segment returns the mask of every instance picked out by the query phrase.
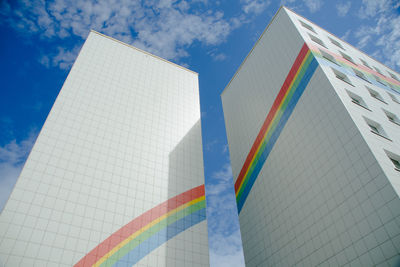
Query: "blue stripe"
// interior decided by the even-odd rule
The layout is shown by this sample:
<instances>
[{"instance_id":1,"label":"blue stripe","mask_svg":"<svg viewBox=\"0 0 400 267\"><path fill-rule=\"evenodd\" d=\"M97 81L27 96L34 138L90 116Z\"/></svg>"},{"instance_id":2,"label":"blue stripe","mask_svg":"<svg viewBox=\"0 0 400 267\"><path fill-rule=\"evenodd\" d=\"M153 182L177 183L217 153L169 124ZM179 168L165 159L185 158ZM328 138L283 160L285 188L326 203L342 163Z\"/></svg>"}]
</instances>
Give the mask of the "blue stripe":
<instances>
[{"instance_id":1,"label":"blue stripe","mask_svg":"<svg viewBox=\"0 0 400 267\"><path fill-rule=\"evenodd\" d=\"M351 67L339 61L337 61L338 64L333 63L327 59L323 58L319 53L315 54L318 56L320 60L319 61L321 65L326 65L332 68L337 69L346 74L355 78L360 79L354 72L351 68ZM393 86L397 88L397 90L390 87L391 86L386 86L378 82L373 78L371 73L367 72L368 71L358 70L366 74L367 79L370 83L383 89L387 91L389 91L393 92L397 94L400 94L400 88L398 85L391 83ZM383 81L387 84L390 83L387 81Z\"/></svg>"},{"instance_id":2,"label":"blue stripe","mask_svg":"<svg viewBox=\"0 0 400 267\"><path fill-rule=\"evenodd\" d=\"M260 156L249 179L237 204L238 206L238 212L240 213L247 198L265 162L278 138L301 96L308 84L318 65L317 61L314 56L306 71L287 106L283 114L270 138L270 139L266 145L264 150Z\"/></svg>"},{"instance_id":3,"label":"blue stripe","mask_svg":"<svg viewBox=\"0 0 400 267\"><path fill-rule=\"evenodd\" d=\"M149 238L141 243L136 247L119 260L112 266L121 267L130 267L135 264L151 252L166 242L180 233L193 226L201 222L206 219L206 210L207 209L203 208L184 217L169 225L153 235Z\"/></svg>"}]
</instances>

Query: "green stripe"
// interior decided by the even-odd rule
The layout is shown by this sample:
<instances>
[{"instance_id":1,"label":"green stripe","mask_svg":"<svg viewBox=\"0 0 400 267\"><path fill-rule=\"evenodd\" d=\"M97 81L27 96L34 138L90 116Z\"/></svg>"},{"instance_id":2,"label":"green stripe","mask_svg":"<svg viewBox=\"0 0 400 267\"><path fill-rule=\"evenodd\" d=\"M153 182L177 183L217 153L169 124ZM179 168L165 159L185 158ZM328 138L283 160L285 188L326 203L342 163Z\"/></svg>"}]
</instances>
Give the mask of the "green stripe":
<instances>
[{"instance_id":1,"label":"green stripe","mask_svg":"<svg viewBox=\"0 0 400 267\"><path fill-rule=\"evenodd\" d=\"M111 266L120 259L128 253L135 248L142 242L146 240L164 228L180 219L184 218L192 213L201 209L205 208L205 200L203 200L190 206L176 213L169 216L142 233L134 239L129 242L110 257L99 266L106 267Z\"/></svg>"},{"instance_id":2,"label":"green stripe","mask_svg":"<svg viewBox=\"0 0 400 267\"><path fill-rule=\"evenodd\" d=\"M277 112L277 116L272 122L269 131L265 134L267 135L264 141L261 145L259 150L255 157L253 162L249 169L247 174L236 198L237 202L239 201L252 173L253 173L254 169L270 138L275 130L277 125L281 118L286 108L292 97L303 77L307 69L313 58L310 53L307 57L302 68L301 68L299 73L290 90L281 107Z\"/></svg>"}]
</instances>

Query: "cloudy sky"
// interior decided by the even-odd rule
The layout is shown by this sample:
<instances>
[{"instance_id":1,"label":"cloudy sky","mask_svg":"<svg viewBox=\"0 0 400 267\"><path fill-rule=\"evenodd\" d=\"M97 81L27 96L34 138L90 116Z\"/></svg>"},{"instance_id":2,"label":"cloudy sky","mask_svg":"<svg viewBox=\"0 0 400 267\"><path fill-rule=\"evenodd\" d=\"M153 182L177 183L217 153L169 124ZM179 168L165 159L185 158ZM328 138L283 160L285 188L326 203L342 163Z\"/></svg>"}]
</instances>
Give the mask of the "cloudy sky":
<instances>
[{"instance_id":1,"label":"cloudy sky","mask_svg":"<svg viewBox=\"0 0 400 267\"><path fill-rule=\"evenodd\" d=\"M53 1L35 0L16 1L0 1L0 78L2 82L0 88L0 210L4 205L26 158L67 75L90 29L98 31L189 68L199 73L207 195L210 242L210 258L212 266L244 266L240 235L237 219L229 157L226 141L220 94L281 4L290 8L399 72L400 68L400 3L394 0L331 1L323 0L284 0L280 1L264 0L192 0L160 0L130 1L126 0L80 1L57 0Z\"/></svg>"}]
</instances>

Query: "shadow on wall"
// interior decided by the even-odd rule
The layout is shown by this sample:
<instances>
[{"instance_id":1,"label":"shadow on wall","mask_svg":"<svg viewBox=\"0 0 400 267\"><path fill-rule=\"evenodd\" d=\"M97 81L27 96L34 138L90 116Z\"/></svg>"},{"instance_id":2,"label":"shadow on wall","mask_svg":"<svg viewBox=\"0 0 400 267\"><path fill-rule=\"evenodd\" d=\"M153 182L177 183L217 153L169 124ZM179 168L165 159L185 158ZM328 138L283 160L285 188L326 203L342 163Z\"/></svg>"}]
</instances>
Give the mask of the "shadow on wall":
<instances>
[{"instance_id":1,"label":"shadow on wall","mask_svg":"<svg viewBox=\"0 0 400 267\"><path fill-rule=\"evenodd\" d=\"M192 191L192 194L187 194L182 203L177 203L177 207L186 207L175 214L171 220L175 222L170 225L162 238L170 239L166 245L166 250L165 267L186 266L192 262L201 262L199 254L201 252L200 239L200 233L192 231L191 227L204 220L206 215L205 204L205 200L199 201L198 194ZM199 119L169 154L168 196L168 199L194 188L204 184L203 154L202 151L201 122ZM188 198L193 204L187 202ZM208 234L206 228L204 233Z\"/></svg>"}]
</instances>

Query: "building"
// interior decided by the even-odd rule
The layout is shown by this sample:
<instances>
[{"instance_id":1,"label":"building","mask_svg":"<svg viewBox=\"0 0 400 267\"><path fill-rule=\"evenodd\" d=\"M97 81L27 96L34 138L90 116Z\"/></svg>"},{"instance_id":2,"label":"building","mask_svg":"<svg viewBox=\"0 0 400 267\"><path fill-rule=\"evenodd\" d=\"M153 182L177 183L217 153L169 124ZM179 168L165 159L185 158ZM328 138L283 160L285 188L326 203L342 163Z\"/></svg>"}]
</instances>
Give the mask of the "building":
<instances>
[{"instance_id":1,"label":"building","mask_svg":"<svg viewBox=\"0 0 400 267\"><path fill-rule=\"evenodd\" d=\"M382 64L304 18L282 6L246 58L222 94L222 99L237 201L246 266L341 266L394 266L400 262L400 75Z\"/></svg>"},{"instance_id":2,"label":"building","mask_svg":"<svg viewBox=\"0 0 400 267\"><path fill-rule=\"evenodd\" d=\"M91 31L55 102L28 158L14 189L0 217L0 266L123 266L209 266L207 227L205 213L203 161L198 83L198 74L184 68L96 32Z\"/></svg>"}]
</instances>

